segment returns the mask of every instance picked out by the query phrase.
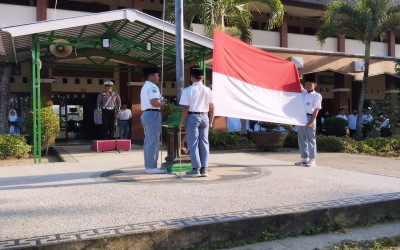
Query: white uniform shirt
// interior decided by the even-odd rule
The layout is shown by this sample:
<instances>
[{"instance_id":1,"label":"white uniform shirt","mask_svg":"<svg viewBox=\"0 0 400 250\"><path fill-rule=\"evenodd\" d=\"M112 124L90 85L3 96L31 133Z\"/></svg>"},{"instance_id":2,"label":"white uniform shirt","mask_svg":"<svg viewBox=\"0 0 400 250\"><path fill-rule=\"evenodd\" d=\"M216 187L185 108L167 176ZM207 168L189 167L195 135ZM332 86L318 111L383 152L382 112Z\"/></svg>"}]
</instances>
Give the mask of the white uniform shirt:
<instances>
[{"instance_id":1,"label":"white uniform shirt","mask_svg":"<svg viewBox=\"0 0 400 250\"><path fill-rule=\"evenodd\" d=\"M141 100L141 110L143 111L147 109L160 109L160 107L153 107L150 102L151 99L161 99L161 95L157 86L157 85L149 81L145 81L145 82L141 90L140 96Z\"/></svg>"},{"instance_id":2,"label":"white uniform shirt","mask_svg":"<svg viewBox=\"0 0 400 250\"><path fill-rule=\"evenodd\" d=\"M192 112L208 112L209 110L209 104L213 102L211 89L205 86L200 82L193 82L192 85L184 89L181 96L180 103L178 104L182 105L189 106L189 111Z\"/></svg>"},{"instance_id":3,"label":"white uniform shirt","mask_svg":"<svg viewBox=\"0 0 400 250\"><path fill-rule=\"evenodd\" d=\"M345 120L348 121L348 119L346 115L344 114L339 114L335 117L338 118L340 118Z\"/></svg>"},{"instance_id":4,"label":"white uniform shirt","mask_svg":"<svg viewBox=\"0 0 400 250\"><path fill-rule=\"evenodd\" d=\"M237 118L227 117L227 128L228 132L240 132L242 128L241 123L241 122L240 118Z\"/></svg>"},{"instance_id":5,"label":"white uniform shirt","mask_svg":"<svg viewBox=\"0 0 400 250\"><path fill-rule=\"evenodd\" d=\"M132 116L131 110L129 109L121 109L119 115L119 120L129 120Z\"/></svg>"},{"instance_id":6,"label":"white uniform shirt","mask_svg":"<svg viewBox=\"0 0 400 250\"><path fill-rule=\"evenodd\" d=\"M306 113L309 114L313 114L313 113L315 109L321 109L322 97L320 94L314 91L308 93L307 90L303 89L302 94L305 106Z\"/></svg>"},{"instance_id":7,"label":"white uniform shirt","mask_svg":"<svg viewBox=\"0 0 400 250\"><path fill-rule=\"evenodd\" d=\"M353 130L357 129L356 128L357 116L357 114L352 114L348 116L349 128Z\"/></svg>"},{"instance_id":8,"label":"white uniform shirt","mask_svg":"<svg viewBox=\"0 0 400 250\"><path fill-rule=\"evenodd\" d=\"M373 120L373 116L369 114L363 114L362 119L362 123L368 123L372 121Z\"/></svg>"}]
</instances>

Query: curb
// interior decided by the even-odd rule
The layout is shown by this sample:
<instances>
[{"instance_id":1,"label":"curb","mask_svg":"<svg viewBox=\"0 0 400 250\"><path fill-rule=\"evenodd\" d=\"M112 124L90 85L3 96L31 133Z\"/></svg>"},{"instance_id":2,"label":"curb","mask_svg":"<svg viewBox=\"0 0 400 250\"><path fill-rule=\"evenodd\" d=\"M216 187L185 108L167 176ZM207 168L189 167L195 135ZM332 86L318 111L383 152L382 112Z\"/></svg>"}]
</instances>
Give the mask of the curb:
<instances>
[{"instance_id":1,"label":"curb","mask_svg":"<svg viewBox=\"0 0 400 250\"><path fill-rule=\"evenodd\" d=\"M339 225L343 227L349 227L392 219L400 218L400 197L400 193L395 193L390 196L378 195L364 198L370 202L355 204L360 202L363 198L350 199L353 204L345 204L347 200L329 201L322 204L306 204L298 206L256 210L210 216L198 217L120 226L89 230L73 233L58 234L33 238L14 240L0 242L0 249L14 249L18 248L37 249L144 249L181 249L202 247L212 244L230 241L249 240L265 234L290 235L296 235L318 229L322 229L334 225ZM318 206L328 206L332 207L319 208Z\"/></svg>"}]
</instances>

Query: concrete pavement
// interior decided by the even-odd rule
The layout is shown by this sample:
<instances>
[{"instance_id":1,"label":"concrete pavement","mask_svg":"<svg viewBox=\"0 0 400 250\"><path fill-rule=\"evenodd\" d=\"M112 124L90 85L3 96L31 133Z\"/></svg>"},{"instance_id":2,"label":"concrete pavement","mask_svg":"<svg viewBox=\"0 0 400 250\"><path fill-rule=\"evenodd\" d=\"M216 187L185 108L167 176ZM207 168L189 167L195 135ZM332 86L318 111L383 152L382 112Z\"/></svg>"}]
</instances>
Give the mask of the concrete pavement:
<instances>
[{"instance_id":1,"label":"concrete pavement","mask_svg":"<svg viewBox=\"0 0 400 250\"><path fill-rule=\"evenodd\" d=\"M158 246L156 240L172 239L177 230L191 229L200 229L210 225L217 227L226 223L267 217L272 221L268 216L304 214L313 211L329 210L368 204L361 213L373 212L375 203L396 206L400 198L400 160L345 154L320 153L317 167L308 168L294 166L293 162L299 159L297 151L285 151L277 153L259 152L253 150L235 151L211 151L209 178L180 178L174 175L143 175L143 152L140 146L134 145L132 151L113 151L100 153L92 152L88 146L64 146L60 149L64 159L68 161L42 164L9 165L0 167L0 249L8 249L101 239L105 237L116 237L169 231L170 235L151 239L152 243L146 242L136 245L140 249L150 249ZM225 240L222 236L218 238L208 235L207 239L191 240L185 237L185 242L175 242L169 246L195 246ZM229 228L242 227L238 225L229 224Z\"/></svg>"}]
</instances>

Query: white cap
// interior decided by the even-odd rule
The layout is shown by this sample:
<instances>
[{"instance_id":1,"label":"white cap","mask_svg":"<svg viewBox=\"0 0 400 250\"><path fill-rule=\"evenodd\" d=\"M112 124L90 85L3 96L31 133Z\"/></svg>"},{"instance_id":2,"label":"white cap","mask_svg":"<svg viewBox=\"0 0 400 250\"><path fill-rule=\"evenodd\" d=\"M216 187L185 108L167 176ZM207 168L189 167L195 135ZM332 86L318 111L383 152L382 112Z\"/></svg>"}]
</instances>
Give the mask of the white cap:
<instances>
[{"instance_id":1,"label":"white cap","mask_svg":"<svg viewBox=\"0 0 400 250\"><path fill-rule=\"evenodd\" d=\"M110 85L108 86L112 86L115 84L111 81L106 81L106 83L105 81L103 85L105 86Z\"/></svg>"}]
</instances>

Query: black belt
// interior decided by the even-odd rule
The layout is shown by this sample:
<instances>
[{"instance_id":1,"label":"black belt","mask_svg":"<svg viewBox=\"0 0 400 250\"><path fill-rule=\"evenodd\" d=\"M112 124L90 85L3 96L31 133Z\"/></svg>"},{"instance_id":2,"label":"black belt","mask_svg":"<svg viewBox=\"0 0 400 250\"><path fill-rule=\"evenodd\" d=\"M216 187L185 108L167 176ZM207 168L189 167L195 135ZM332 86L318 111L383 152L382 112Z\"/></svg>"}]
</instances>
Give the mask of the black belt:
<instances>
[{"instance_id":1,"label":"black belt","mask_svg":"<svg viewBox=\"0 0 400 250\"><path fill-rule=\"evenodd\" d=\"M207 114L207 112L195 112L189 111L188 114L202 115Z\"/></svg>"},{"instance_id":2,"label":"black belt","mask_svg":"<svg viewBox=\"0 0 400 250\"><path fill-rule=\"evenodd\" d=\"M311 115L312 116L314 114L307 113L307 115Z\"/></svg>"},{"instance_id":3,"label":"black belt","mask_svg":"<svg viewBox=\"0 0 400 250\"><path fill-rule=\"evenodd\" d=\"M160 112L160 110L158 109L147 109L144 111L153 111Z\"/></svg>"}]
</instances>

